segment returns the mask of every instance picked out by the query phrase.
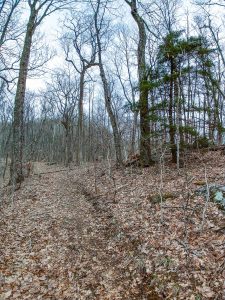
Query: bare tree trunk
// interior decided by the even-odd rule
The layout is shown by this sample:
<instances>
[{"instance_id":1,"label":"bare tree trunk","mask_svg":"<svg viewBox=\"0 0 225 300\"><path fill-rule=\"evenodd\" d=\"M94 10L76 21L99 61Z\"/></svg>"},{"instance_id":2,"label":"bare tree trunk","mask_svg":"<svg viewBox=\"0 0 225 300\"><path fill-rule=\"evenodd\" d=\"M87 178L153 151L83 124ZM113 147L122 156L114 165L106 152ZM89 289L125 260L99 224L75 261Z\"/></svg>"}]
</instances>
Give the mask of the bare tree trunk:
<instances>
[{"instance_id":1,"label":"bare tree trunk","mask_svg":"<svg viewBox=\"0 0 225 300\"><path fill-rule=\"evenodd\" d=\"M83 157L82 153L83 149L83 109L84 91L84 78L86 70L86 68L83 68L80 74L80 84L79 82L80 88L79 86L80 91L79 95L78 112L78 131L77 133L78 137L77 141L78 145L77 152L77 163L79 163L82 161Z\"/></svg>"},{"instance_id":2,"label":"bare tree trunk","mask_svg":"<svg viewBox=\"0 0 225 300\"><path fill-rule=\"evenodd\" d=\"M71 127L68 123L68 127L66 129L65 127L66 133L65 137L66 141L66 158L65 165L67 168L72 161L72 153L71 149L72 141L71 131Z\"/></svg>"},{"instance_id":3,"label":"bare tree trunk","mask_svg":"<svg viewBox=\"0 0 225 300\"><path fill-rule=\"evenodd\" d=\"M32 42L32 38L35 28L35 17L36 19L35 8L31 12L27 26L27 29L23 47L23 49L20 61L20 67L16 93L14 107L13 132L13 149L12 153L11 176L11 181L13 184L20 183L24 180L24 177L22 167L23 158L24 136L24 101L26 88L26 84L28 69L31 48Z\"/></svg>"},{"instance_id":4,"label":"bare tree trunk","mask_svg":"<svg viewBox=\"0 0 225 300\"><path fill-rule=\"evenodd\" d=\"M147 41L146 36L145 23L142 17L138 14L137 7L137 0L130 0L132 1L125 0L128 5L129 5L131 9L131 13L138 27L139 32L138 53L138 70L139 80L140 94L139 98L140 116L140 161L143 166L148 166L153 162L151 158L151 153L150 132L150 128L148 114L149 116L148 93L148 89L143 85L147 79L146 72L146 62L145 55L146 43Z\"/></svg>"},{"instance_id":5,"label":"bare tree trunk","mask_svg":"<svg viewBox=\"0 0 225 300\"><path fill-rule=\"evenodd\" d=\"M114 141L116 156L116 160L118 165L122 165L123 164L122 155L121 138L115 114L114 113L112 107L112 103L111 94L108 82L106 76L102 60L102 47L100 38L101 24L99 26L98 21L98 17L100 6L100 0L97 1L97 6L94 17L96 33L97 44L98 48L98 56L99 64L100 76L103 84L104 94L105 104L112 128L113 133Z\"/></svg>"},{"instance_id":6,"label":"bare tree trunk","mask_svg":"<svg viewBox=\"0 0 225 300\"><path fill-rule=\"evenodd\" d=\"M111 101L111 97L109 89L109 87L105 73L105 72L100 56L101 56L101 52L99 52L99 61L100 75L102 80L104 91L105 103L108 115L109 115L110 122L112 127L114 139L115 148L116 156L116 160L119 165L122 165L122 154L121 143L121 139L118 127L116 118L112 108Z\"/></svg>"},{"instance_id":7,"label":"bare tree trunk","mask_svg":"<svg viewBox=\"0 0 225 300\"><path fill-rule=\"evenodd\" d=\"M171 62L170 78L169 97L169 128L170 142L170 146L172 157L172 162L175 163L176 163L177 159L177 154L175 140L175 136L176 132L173 115L174 101L174 83L173 74L175 70L175 68L173 60Z\"/></svg>"},{"instance_id":8,"label":"bare tree trunk","mask_svg":"<svg viewBox=\"0 0 225 300\"><path fill-rule=\"evenodd\" d=\"M148 107L148 91L143 89L140 93L139 104L140 102L140 157L141 165L146 166L147 166L153 163L152 158L151 160L151 155L150 134L150 128L148 116L149 112Z\"/></svg>"},{"instance_id":9,"label":"bare tree trunk","mask_svg":"<svg viewBox=\"0 0 225 300\"><path fill-rule=\"evenodd\" d=\"M135 148L136 136L137 130L138 116L138 112L139 114L138 110L135 110L133 114L133 122L132 131L131 140L130 153L132 156L135 152Z\"/></svg>"}]
</instances>

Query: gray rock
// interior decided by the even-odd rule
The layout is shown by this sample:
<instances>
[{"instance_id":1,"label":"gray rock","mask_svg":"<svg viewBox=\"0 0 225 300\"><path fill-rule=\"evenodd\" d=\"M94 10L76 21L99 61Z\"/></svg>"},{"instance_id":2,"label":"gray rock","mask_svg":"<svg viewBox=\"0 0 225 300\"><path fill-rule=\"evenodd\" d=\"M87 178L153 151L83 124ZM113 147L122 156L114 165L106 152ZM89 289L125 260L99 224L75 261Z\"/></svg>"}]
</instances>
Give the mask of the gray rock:
<instances>
[{"instance_id":1,"label":"gray rock","mask_svg":"<svg viewBox=\"0 0 225 300\"><path fill-rule=\"evenodd\" d=\"M223 192L221 191L216 191L214 195L214 200L217 202L222 202L223 200Z\"/></svg>"},{"instance_id":2,"label":"gray rock","mask_svg":"<svg viewBox=\"0 0 225 300\"><path fill-rule=\"evenodd\" d=\"M225 186L216 184L210 184L208 185L209 193L209 199L212 203L213 202L217 203L220 209L225 210ZM196 190L195 192L197 195L201 195L205 197L207 200L207 187L206 185Z\"/></svg>"}]
</instances>

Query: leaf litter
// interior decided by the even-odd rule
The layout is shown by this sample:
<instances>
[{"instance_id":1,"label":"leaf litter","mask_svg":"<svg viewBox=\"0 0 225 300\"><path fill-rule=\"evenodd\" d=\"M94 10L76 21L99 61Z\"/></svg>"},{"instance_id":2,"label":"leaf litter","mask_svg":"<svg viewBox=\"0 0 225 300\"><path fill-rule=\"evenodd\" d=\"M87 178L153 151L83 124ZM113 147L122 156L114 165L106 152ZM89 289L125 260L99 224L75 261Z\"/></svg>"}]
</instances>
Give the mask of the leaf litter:
<instances>
[{"instance_id":1,"label":"leaf litter","mask_svg":"<svg viewBox=\"0 0 225 300\"><path fill-rule=\"evenodd\" d=\"M53 299L57 300L66 299L97 299L102 300L125 299L153 299L225 299L224 285L225 279L225 223L224 212L219 209L215 203L209 202L203 224L203 212L206 200L194 193L200 183L205 181L204 167L207 171L208 181L213 183L224 184L224 173L225 157L217 153L205 153L200 159L193 156L188 159L187 167L178 172L173 164L165 163L162 173L158 165L143 169L131 167L124 169L117 169L109 162L91 163L61 172L53 172L60 167L37 163L37 167L46 174L32 175L12 197L7 187L2 196L0 227L0 299ZM159 195L160 202L151 201L155 195ZM167 195L162 202L163 195Z\"/></svg>"}]
</instances>

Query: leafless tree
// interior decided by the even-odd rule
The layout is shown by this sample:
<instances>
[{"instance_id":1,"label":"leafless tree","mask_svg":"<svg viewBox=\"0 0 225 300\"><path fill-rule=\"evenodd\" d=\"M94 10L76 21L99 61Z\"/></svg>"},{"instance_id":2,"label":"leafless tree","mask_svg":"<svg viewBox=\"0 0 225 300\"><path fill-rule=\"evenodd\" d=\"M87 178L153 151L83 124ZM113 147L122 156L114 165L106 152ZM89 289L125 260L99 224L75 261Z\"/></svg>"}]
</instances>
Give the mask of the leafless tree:
<instances>
[{"instance_id":1,"label":"leafless tree","mask_svg":"<svg viewBox=\"0 0 225 300\"><path fill-rule=\"evenodd\" d=\"M139 111L137 97L138 97L137 80L136 75L135 56L130 54L137 52L134 48L137 45L132 45L130 34L129 30L124 27L123 26L118 34L118 38L119 42L116 44L115 57L113 62L115 66L115 74L118 79L122 89L126 102L125 106L133 113L133 117L130 142L129 155L134 155L136 150L136 138L138 126L138 117Z\"/></svg>"},{"instance_id":2,"label":"leafless tree","mask_svg":"<svg viewBox=\"0 0 225 300\"><path fill-rule=\"evenodd\" d=\"M121 138L117 122L116 117L112 108L112 102L109 83L108 82L105 70L103 59L103 51L104 49L102 39L106 33L108 29L104 19L106 8L108 1L97 0L96 4L92 3L92 7L94 14L94 22L96 38L98 50L98 61L99 65L100 75L102 81L104 92L105 104L110 120L113 132L117 164L122 165L122 155L121 142Z\"/></svg>"},{"instance_id":3,"label":"leafless tree","mask_svg":"<svg viewBox=\"0 0 225 300\"><path fill-rule=\"evenodd\" d=\"M97 44L94 26L94 22L93 17L89 15L78 16L73 13L71 18L65 22L63 29L68 31L63 35L61 40L64 50L66 57L66 61L72 64L74 68L79 75L79 96L78 117L77 146L78 144L77 157L77 161L78 163L82 161L83 139L84 139L83 132L83 107L84 103L85 81L85 77L89 69L95 66L98 66L98 62L96 61L97 55Z\"/></svg>"},{"instance_id":4,"label":"leafless tree","mask_svg":"<svg viewBox=\"0 0 225 300\"><path fill-rule=\"evenodd\" d=\"M72 146L72 136L73 132L72 132L75 110L78 102L79 94L78 80L75 79L74 74L72 74L68 68L67 72L64 70L59 70L54 73L52 77L51 83L48 84L48 89L45 95L46 100L48 101L53 112L55 112L60 119L63 126L65 130L65 165L67 166L71 163L73 159Z\"/></svg>"}]
</instances>

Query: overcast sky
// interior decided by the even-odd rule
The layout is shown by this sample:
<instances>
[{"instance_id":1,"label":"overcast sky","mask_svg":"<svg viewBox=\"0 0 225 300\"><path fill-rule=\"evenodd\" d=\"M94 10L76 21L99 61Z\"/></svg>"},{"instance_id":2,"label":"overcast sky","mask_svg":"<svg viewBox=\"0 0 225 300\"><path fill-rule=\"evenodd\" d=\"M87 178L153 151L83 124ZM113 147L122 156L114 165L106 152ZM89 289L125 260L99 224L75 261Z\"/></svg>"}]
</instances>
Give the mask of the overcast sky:
<instances>
[{"instance_id":1,"label":"overcast sky","mask_svg":"<svg viewBox=\"0 0 225 300\"><path fill-rule=\"evenodd\" d=\"M57 51L57 53L52 60L45 65L48 70L60 67L65 63L65 59L62 51L59 46L58 38L60 35L60 20L62 21L64 17L64 12L56 12L50 16L45 19L43 23L39 29L39 31L45 35L45 43L49 45L53 50ZM192 1L184 0L182 7L179 13L179 18L181 21L183 27L185 28L186 20L186 12L189 11L190 16L197 15L199 10L196 6L191 5ZM29 89L36 90L44 87L45 83L49 78L49 74L38 76L35 78L29 78L27 81L27 88ZM131 24L135 22L130 17L130 11L128 7L127 8L125 3L125 8L127 13L126 17L123 16L123 22ZM223 14L223 9L219 8L214 8L214 15L220 15L220 17L222 12ZM119 0L118 1L124 1Z\"/></svg>"}]
</instances>

